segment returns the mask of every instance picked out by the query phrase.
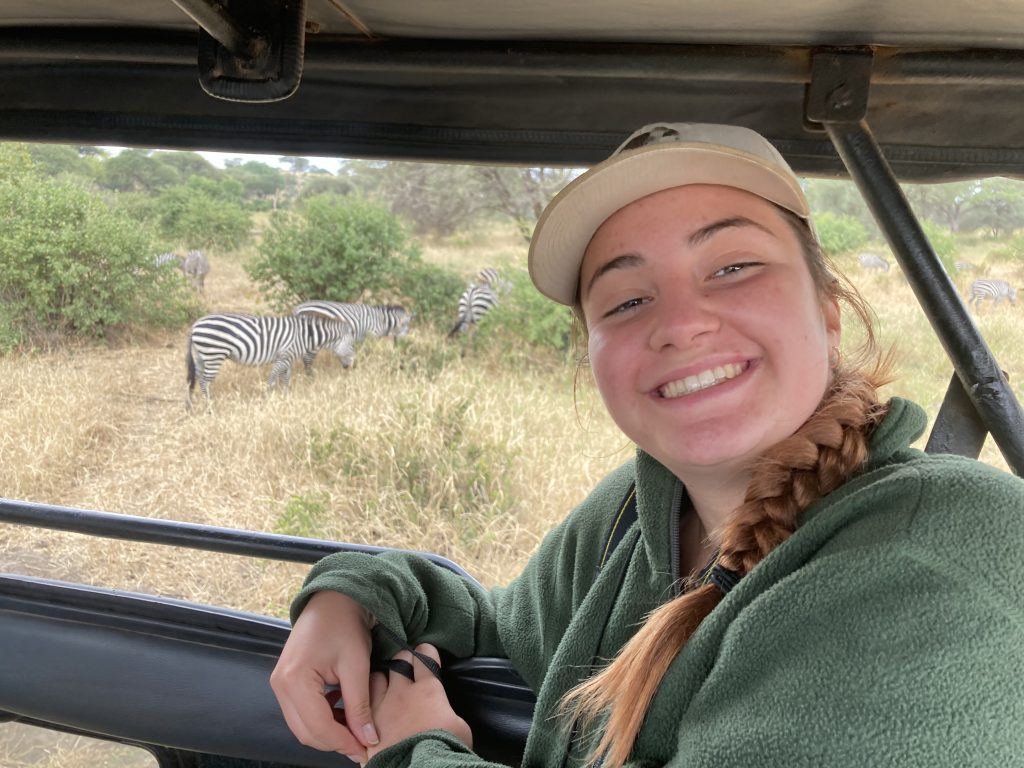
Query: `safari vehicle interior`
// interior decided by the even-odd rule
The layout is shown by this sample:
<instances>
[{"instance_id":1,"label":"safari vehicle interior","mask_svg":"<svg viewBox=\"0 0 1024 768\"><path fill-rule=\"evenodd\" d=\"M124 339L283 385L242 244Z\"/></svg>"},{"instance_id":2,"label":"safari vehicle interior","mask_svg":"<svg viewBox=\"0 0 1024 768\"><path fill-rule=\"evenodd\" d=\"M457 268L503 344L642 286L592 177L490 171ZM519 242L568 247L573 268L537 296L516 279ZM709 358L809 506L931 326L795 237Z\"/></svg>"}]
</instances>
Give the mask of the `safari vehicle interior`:
<instances>
[{"instance_id":1,"label":"safari vehicle interior","mask_svg":"<svg viewBox=\"0 0 1024 768\"><path fill-rule=\"evenodd\" d=\"M1024 17L1014 3L992 0L964 4L938 0L856 4L827 0L780 4L594 0L562 2L339 0L12 0L0 6L0 140L578 167L598 162L639 125L657 120L737 123L768 136L800 175L855 180L950 359L950 385L926 449L976 456L990 433L1014 473L1024 474L1024 415L1012 389L923 233L897 181L934 182L981 176L1024 177L1021 89L1024 84ZM0 719L144 747L164 766L342 766L346 759L300 746L286 728L267 681L288 632L287 621L218 607L8 573L0 576ZM310 563L332 551L370 547L53 506L33 501L2 500L0 522L253 557ZM446 685L457 710L470 722L480 754L515 765L530 724L533 696L501 659L474 659L446 667ZM427 555L440 566L473 578L442 556Z\"/></svg>"}]
</instances>

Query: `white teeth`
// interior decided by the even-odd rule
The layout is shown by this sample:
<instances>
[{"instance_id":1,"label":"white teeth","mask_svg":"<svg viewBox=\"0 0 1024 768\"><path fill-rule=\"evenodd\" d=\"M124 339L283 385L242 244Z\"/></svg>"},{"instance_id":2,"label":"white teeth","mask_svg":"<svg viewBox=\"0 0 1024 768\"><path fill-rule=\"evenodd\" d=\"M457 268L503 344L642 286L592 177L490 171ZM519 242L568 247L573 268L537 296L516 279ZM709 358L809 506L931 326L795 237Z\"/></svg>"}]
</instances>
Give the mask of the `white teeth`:
<instances>
[{"instance_id":1,"label":"white teeth","mask_svg":"<svg viewBox=\"0 0 1024 768\"><path fill-rule=\"evenodd\" d=\"M659 392L663 398L674 398L706 389L736 377L746 369L746 365L734 364L729 363L723 366L718 366L667 384L660 388Z\"/></svg>"}]
</instances>

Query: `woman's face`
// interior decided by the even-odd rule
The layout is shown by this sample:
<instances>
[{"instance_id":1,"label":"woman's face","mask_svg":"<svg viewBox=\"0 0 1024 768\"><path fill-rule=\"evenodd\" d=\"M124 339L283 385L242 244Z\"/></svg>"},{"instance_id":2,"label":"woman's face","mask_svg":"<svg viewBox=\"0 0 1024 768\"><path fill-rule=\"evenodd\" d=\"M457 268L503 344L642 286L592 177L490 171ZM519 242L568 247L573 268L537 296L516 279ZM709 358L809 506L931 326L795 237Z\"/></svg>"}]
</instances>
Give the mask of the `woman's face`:
<instances>
[{"instance_id":1,"label":"woman's face","mask_svg":"<svg viewBox=\"0 0 1024 768\"><path fill-rule=\"evenodd\" d=\"M655 193L620 209L602 224L588 246L581 268L581 303L588 331L590 363L604 402L615 422L634 442L682 478L694 473L746 471L753 458L792 433L812 414L824 393L830 377L829 351L839 343L840 327L838 305L816 289L796 235L772 203L735 188L694 184Z\"/></svg>"}]
</instances>

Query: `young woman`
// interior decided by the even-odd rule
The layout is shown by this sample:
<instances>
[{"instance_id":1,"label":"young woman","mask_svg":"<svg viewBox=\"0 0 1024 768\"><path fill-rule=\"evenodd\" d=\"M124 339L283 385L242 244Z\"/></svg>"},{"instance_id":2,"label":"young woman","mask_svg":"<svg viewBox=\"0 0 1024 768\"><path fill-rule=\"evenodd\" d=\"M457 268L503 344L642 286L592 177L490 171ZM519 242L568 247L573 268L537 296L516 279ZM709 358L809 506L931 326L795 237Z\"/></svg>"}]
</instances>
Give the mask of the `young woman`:
<instances>
[{"instance_id":1,"label":"young woman","mask_svg":"<svg viewBox=\"0 0 1024 768\"><path fill-rule=\"evenodd\" d=\"M810 225L807 203L795 175L768 141L747 129L721 125L661 124L642 128L608 159L575 180L553 200L539 222L530 250L530 272L539 291L572 308L586 333L590 368L613 420L638 447L636 458L607 477L544 541L522 574L510 586L479 595L457 576L414 557L337 554L315 566L293 608L294 628L271 680L287 721L301 742L379 767L485 766L471 750L472 736L431 672L441 648L455 657L507 656L539 698L523 765L684 766L944 766L1016 764L1024 746L1024 481L977 462L953 456L928 456L909 447L927 425L922 409L903 399L880 402L876 390L886 380L864 305L825 262ZM638 519L603 566L600 560L612 521L632 495ZM864 348L839 352L843 304L868 326ZM346 725L336 723L322 691L338 683L346 703ZM370 674L370 656L395 659L397 675Z\"/></svg>"}]
</instances>

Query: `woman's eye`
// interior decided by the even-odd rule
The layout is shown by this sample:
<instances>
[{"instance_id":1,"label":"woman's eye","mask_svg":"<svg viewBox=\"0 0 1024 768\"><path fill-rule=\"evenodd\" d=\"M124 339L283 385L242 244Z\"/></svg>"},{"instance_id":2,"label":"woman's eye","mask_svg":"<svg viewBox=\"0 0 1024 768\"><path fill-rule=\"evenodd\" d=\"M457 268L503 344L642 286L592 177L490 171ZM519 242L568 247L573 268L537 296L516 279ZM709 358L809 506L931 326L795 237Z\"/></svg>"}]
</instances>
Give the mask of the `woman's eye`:
<instances>
[{"instance_id":1,"label":"woman's eye","mask_svg":"<svg viewBox=\"0 0 1024 768\"><path fill-rule=\"evenodd\" d=\"M637 297L628 300L618 305L606 313L605 312L605 317L607 317L624 312L646 303L648 299L641 297Z\"/></svg>"},{"instance_id":2,"label":"woman's eye","mask_svg":"<svg viewBox=\"0 0 1024 768\"><path fill-rule=\"evenodd\" d=\"M760 262L742 262L728 265L716 271L712 275L712 277L721 277L729 275L737 274L751 267L758 266Z\"/></svg>"}]
</instances>

